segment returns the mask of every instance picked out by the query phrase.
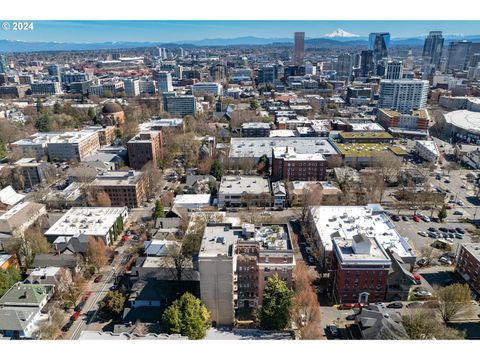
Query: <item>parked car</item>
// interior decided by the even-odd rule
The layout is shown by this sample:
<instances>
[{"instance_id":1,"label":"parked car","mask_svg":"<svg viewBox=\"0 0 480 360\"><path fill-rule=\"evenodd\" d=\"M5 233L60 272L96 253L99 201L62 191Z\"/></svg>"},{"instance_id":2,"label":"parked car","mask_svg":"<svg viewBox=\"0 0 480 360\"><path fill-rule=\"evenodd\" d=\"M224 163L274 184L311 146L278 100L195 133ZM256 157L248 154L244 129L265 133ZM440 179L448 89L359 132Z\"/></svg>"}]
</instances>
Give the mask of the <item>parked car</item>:
<instances>
[{"instance_id":1,"label":"parked car","mask_svg":"<svg viewBox=\"0 0 480 360\"><path fill-rule=\"evenodd\" d=\"M355 320L356 315L355 314L351 314L347 316L346 319L346 320L351 321Z\"/></svg>"},{"instance_id":2,"label":"parked car","mask_svg":"<svg viewBox=\"0 0 480 360\"><path fill-rule=\"evenodd\" d=\"M420 217L416 215L415 216L414 214L413 219L415 222L420 222Z\"/></svg>"},{"instance_id":3,"label":"parked car","mask_svg":"<svg viewBox=\"0 0 480 360\"><path fill-rule=\"evenodd\" d=\"M465 230L463 228L457 227L455 229L457 233L464 234L465 234Z\"/></svg>"},{"instance_id":4,"label":"parked car","mask_svg":"<svg viewBox=\"0 0 480 360\"><path fill-rule=\"evenodd\" d=\"M427 237L429 235L424 231L418 231L418 234L423 237Z\"/></svg>"},{"instance_id":5,"label":"parked car","mask_svg":"<svg viewBox=\"0 0 480 360\"><path fill-rule=\"evenodd\" d=\"M456 233L455 236L455 238L459 239L463 239L464 237L462 234L458 233Z\"/></svg>"},{"instance_id":6,"label":"parked car","mask_svg":"<svg viewBox=\"0 0 480 360\"><path fill-rule=\"evenodd\" d=\"M452 182L448 179L444 179L446 180L444 182L448 184L448 183Z\"/></svg>"},{"instance_id":7,"label":"parked car","mask_svg":"<svg viewBox=\"0 0 480 360\"><path fill-rule=\"evenodd\" d=\"M331 334L335 337L339 335L339 332L337 326L335 324L331 324L330 326L329 324L329 329Z\"/></svg>"},{"instance_id":8,"label":"parked car","mask_svg":"<svg viewBox=\"0 0 480 360\"><path fill-rule=\"evenodd\" d=\"M76 321L79 317L81 313L81 311L77 311L71 316L71 320L74 321Z\"/></svg>"},{"instance_id":9,"label":"parked car","mask_svg":"<svg viewBox=\"0 0 480 360\"><path fill-rule=\"evenodd\" d=\"M428 231L433 232L437 232L437 229L433 227L429 227L428 230Z\"/></svg>"},{"instance_id":10,"label":"parked car","mask_svg":"<svg viewBox=\"0 0 480 360\"><path fill-rule=\"evenodd\" d=\"M354 304L352 303L343 303L339 305L339 310L349 310L353 308L354 306Z\"/></svg>"},{"instance_id":11,"label":"parked car","mask_svg":"<svg viewBox=\"0 0 480 360\"><path fill-rule=\"evenodd\" d=\"M449 210L453 209L453 205L451 204L447 204L446 207L446 209L450 209Z\"/></svg>"},{"instance_id":12,"label":"parked car","mask_svg":"<svg viewBox=\"0 0 480 360\"><path fill-rule=\"evenodd\" d=\"M462 202L464 201L459 201L461 200L457 201L457 204L460 206L464 206L466 205Z\"/></svg>"},{"instance_id":13,"label":"parked car","mask_svg":"<svg viewBox=\"0 0 480 360\"><path fill-rule=\"evenodd\" d=\"M428 216L424 215L420 218L425 222L430 222L430 218Z\"/></svg>"},{"instance_id":14,"label":"parked car","mask_svg":"<svg viewBox=\"0 0 480 360\"><path fill-rule=\"evenodd\" d=\"M387 308L392 308L396 309L403 308L403 303L399 302L394 302L389 304L388 303Z\"/></svg>"},{"instance_id":15,"label":"parked car","mask_svg":"<svg viewBox=\"0 0 480 360\"><path fill-rule=\"evenodd\" d=\"M464 211L462 210L455 210L454 215L464 216L462 215L464 215Z\"/></svg>"},{"instance_id":16,"label":"parked car","mask_svg":"<svg viewBox=\"0 0 480 360\"><path fill-rule=\"evenodd\" d=\"M409 216L403 215L402 218L402 220L407 221L411 220L410 219Z\"/></svg>"},{"instance_id":17,"label":"parked car","mask_svg":"<svg viewBox=\"0 0 480 360\"><path fill-rule=\"evenodd\" d=\"M393 215L392 218L392 220L397 221L395 222L400 221L401 217L400 219L400 216L396 215Z\"/></svg>"},{"instance_id":18,"label":"parked car","mask_svg":"<svg viewBox=\"0 0 480 360\"><path fill-rule=\"evenodd\" d=\"M449 257L445 256L441 256L439 259L439 263L440 262L444 264L451 265L453 264L453 262Z\"/></svg>"},{"instance_id":19,"label":"parked car","mask_svg":"<svg viewBox=\"0 0 480 360\"><path fill-rule=\"evenodd\" d=\"M92 293L90 292L92 291L88 291L85 295L84 297L84 301L87 301L90 297Z\"/></svg>"},{"instance_id":20,"label":"parked car","mask_svg":"<svg viewBox=\"0 0 480 360\"><path fill-rule=\"evenodd\" d=\"M83 308L85 304L85 302L81 301L83 302L81 302L78 304L77 305L74 309L75 312L80 312Z\"/></svg>"},{"instance_id":21,"label":"parked car","mask_svg":"<svg viewBox=\"0 0 480 360\"><path fill-rule=\"evenodd\" d=\"M103 275L102 274L98 275L96 278L95 276L94 283L98 283L103 279Z\"/></svg>"},{"instance_id":22,"label":"parked car","mask_svg":"<svg viewBox=\"0 0 480 360\"><path fill-rule=\"evenodd\" d=\"M442 232L448 232L448 229L444 227L440 227L439 230Z\"/></svg>"},{"instance_id":23,"label":"parked car","mask_svg":"<svg viewBox=\"0 0 480 360\"><path fill-rule=\"evenodd\" d=\"M418 266L419 265L420 266L424 266L428 265L429 261L427 257L423 257L421 258L417 261Z\"/></svg>"},{"instance_id":24,"label":"parked car","mask_svg":"<svg viewBox=\"0 0 480 360\"><path fill-rule=\"evenodd\" d=\"M432 296L432 293L426 289L422 288L417 288L415 292L415 296L418 298L428 298Z\"/></svg>"}]
</instances>

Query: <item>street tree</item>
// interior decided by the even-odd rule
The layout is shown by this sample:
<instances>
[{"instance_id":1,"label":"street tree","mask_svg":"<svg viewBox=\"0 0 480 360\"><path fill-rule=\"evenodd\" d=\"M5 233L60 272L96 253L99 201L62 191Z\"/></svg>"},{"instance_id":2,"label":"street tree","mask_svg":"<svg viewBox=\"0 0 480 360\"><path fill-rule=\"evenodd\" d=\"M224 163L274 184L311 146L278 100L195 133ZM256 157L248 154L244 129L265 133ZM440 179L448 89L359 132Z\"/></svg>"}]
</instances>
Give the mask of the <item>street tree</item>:
<instances>
[{"instance_id":1,"label":"street tree","mask_svg":"<svg viewBox=\"0 0 480 360\"><path fill-rule=\"evenodd\" d=\"M46 340L54 340L58 338L62 333L61 329L64 319L64 315L60 309L55 308L49 312L48 319L42 321L37 331L36 332L39 339Z\"/></svg>"},{"instance_id":2,"label":"street tree","mask_svg":"<svg viewBox=\"0 0 480 360\"><path fill-rule=\"evenodd\" d=\"M107 251L105 243L101 240L94 237L90 237L88 241L86 257L87 263L91 266L97 271L107 264Z\"/></svg>"},{"instance_id":3,"label":"street tree","mask_svg":"<svg viewBox=\"0 0 480 360\"><path fill-rule=\"evenodd\" d=\"M162 317L163 330L170 334L180 334L187 337L191 340L196 340L204 338L209 327L209 312L203 303L193 295L189 293L184 293L181 297L173 302L165 311Z\"/></svg>"},{"instance_id":4,"label":"street tree","mask_svg":"<svg viewBox=\"0 0 480 360\"><path fill-rule=\"evenodd\" d=\"M438 212L438 220L439 218L440 222L444 222L444 221L447 217L447 210L445 204Z\"/></svg>"},{"instance_id":5,"label":"street tree","mask_svg":"<svg viewBox=\"0 0 480 360\"><path fill-rule=\"evenodd\" d=\"M449 286L438 289L435 294L436 298L436 307L442 319L446 323L457 317L460 313L469 314L472 310L471 299L472 301L472 295L468 284L454 284Z\"/></svg>"},{"instance_id":6,"label":"street tree","mask_svg":"<svg viewBox=\"0 0 480 360\"><path fill-rule=\"evenodd\" d=\"M104 191L99 191L96 195L96 205L100 207L111 207L112 203L110 198L108 194Z\"/></svg>"},{"instance_id":7,"label":"street tree","mask_svg":"<svg viewBox=\"0 0 480 360\"><path fill-rule=\"evenodd\" d=\"M111 316L118 316L123 310L126 299L122 293L118 291L109 291L102 300L99 305L99 307L102 311Z\"/></svg>"},{"instance_id":8,"label":"street tree","mask_svg":"<svg viewBox=\"0 0 480 360\"><path fill-rule=\"evenodd\" d=\"M261 328L267 330L284 330L289 324L291 307L294 294L292 290L287 287L286 283L275 274L274 276L268 278L263 295L263 304L258 313L258 320Z\"/></svg>"}]
</instances>

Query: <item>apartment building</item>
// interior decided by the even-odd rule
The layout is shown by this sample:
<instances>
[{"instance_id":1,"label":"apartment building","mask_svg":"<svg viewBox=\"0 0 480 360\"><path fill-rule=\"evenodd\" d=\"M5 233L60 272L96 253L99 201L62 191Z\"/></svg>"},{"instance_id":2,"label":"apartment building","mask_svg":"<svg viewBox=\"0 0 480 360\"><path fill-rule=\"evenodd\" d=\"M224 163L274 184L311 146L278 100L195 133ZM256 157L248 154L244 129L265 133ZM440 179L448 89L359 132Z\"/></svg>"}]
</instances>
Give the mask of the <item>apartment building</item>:
<instances>
[{"instance_id":1,"label":"apartment building","mask_svg":"<svg viewBox=\"0 0 480 360\"><path fill-rule=\"evenodd\" d=\"M111 171L98 174L95 179L91 184L91 186L94 190L106 192L110 198L112 206L126 206L130 208L140 207L145 200L145 190L147 180L143 172L131 170L127 171Z\"/></svg>"},{"instance_id":2,"label":"apartment building","mask_svg":"<svg viewBox=\"0 0 480 360\"><path fill-rule=\"evenodd\" d=\"M215 223L206 225L199 256L200 286L201 298L211 314L211 322L220 325L231 325L235 318L235 312L250 313L262 304L264 288L268 278L276 274L286 282L287 286L292 287L292 279L295 262L294 255L287 226L283 224L256 227L252 224Z\"/></svg>"},{"instance_id":3,"label":"apartment building","mask_svg":"<svg viewBox=\"0 0 480 360\"><path fill-rule=\"evenodd\" d=\"M261 206L259 207L271 206L272 197L268 178L264 178L259 176L236 176L231 175L222 177L218 192L218 208L233 207L250 207Z\"/></svg>"},{"instance_id":4,"label":"apartment building","mask_svg":"<svg viewBox=\"0 0 480 360\"><path fill-rule=\"evenodd\" d=\"M288 147L274 147L272 150L272 177L278 180L299 181L309 181L324 180L326 175L326 159L321 153L300 154L295 151L295 148L286 146Z\"/></svg>"},{"instance_id":5,"label":"apartment building","mask_svg":"<svg viewBox=\"0 0 480 360\"><path fill-rule=\"evenodd\" d=\"M140 170L151 161L155 166L160 159L162 148L162 131L142 131L135 136L129 141L127 143L128 156L130 167L136 170Z\"/></svg>"},{"instance_id":6,"label":"apartment building","mask_svg":"<svg viewBox=\"0 0 480 360\"><path fill-rule=\"evenodd\" d=\"M463 279L469 283L472 288L475 292L480 293L480 244L476 243L469 243L467 244L460 244L460 248L458 252L457 263L455 269L457 273L461 275Z\"/></svg>"},{"instance_id":7,"label":"apartment building","mask_svg":"<svg viewBox=\"0 0 480 360\"><path fill-rule=\"evenodd\" d=\"M50 161L58 162L75 160L80 162L84 160L84 158L96 152L100 147L99 133L90 131L73 131L71 132L64 132L55 137L52 137L48 143L47 148L48 156Z\"/></svg>"},{"instance_id":8,"label":"apartment building","mask_svg":"<svg viewBox=\"0 0 480 360\"><path fill-rule=\"evenodd\" d=\"M245 123L241 125L242 133L242 137L269 137L270 133L270 124L262 122L251 122L249 123Z\"/></svg>"}]
</instances>

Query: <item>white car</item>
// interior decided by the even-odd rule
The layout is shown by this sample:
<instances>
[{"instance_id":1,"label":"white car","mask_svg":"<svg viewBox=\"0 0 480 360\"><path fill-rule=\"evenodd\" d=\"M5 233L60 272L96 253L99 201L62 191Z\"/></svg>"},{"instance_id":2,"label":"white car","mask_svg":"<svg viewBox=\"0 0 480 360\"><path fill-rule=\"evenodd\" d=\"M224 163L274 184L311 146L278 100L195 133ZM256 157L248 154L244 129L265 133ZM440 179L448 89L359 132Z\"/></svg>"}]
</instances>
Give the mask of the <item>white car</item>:
<instances>
[{"instance_id":1,"label":"white car","mask_svg":"<svg viewBox=\"0 0 480 360\"><path fill-rule=\"evenodd\" d=\"M427 237L428 235L426 232L422 231L418 231L418 234L423 237Z\"/></svg>"}]
</instances>

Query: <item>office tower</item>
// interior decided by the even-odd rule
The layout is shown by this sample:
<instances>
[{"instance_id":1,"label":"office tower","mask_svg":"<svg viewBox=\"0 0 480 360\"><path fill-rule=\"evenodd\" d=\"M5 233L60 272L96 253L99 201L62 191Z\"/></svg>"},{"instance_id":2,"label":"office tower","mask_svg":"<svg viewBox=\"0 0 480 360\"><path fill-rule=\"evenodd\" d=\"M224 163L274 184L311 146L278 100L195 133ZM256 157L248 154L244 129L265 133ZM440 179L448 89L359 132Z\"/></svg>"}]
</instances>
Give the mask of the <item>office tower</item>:
<instances>
[{"instance_id":1,"label":"office tower","mask_svg":"<svg viewBox=\"0 0 480 360\"><path fill-rule=\"evenodd\" d=\"M111 54L112 60L119 60L121 56L121 54L119 53L113 53Z\"/></svg>"},{"instance_id":2,"label":"office tower","mask_svg":"<svg viewBox=\"0 0 480 360\"><path fill-rule=\"evenodd\" d=\"M174 92L169 93L163 93L163 107L164 111L169 113L172 115L179 116L183 117L187 115L195 115L196 111L196 98L192 95L178 95Z\"/></svg>"},{"instance_id":3,"label":"office tower","mask_svg":"<svg viewBox=\"0 0 480 360\"><path fill-rule=\"evenodd\" d=\"M407 113L414 109L420 109L426 106L429 87L429 82L426 80L418 80L381 80L380 85L378 108L395 109L401 113Z\"/></svg>"},{"instance_id":4,"label":"office tower","mask_svg":"<svg viewBox=\"0 0 480 360\"><path fill-rule=\"evenodd\" d=\"M364 50L361 52L360 63L360 76L363 77L367 77L373 74L374 72L374 64L373 51L371 50Z\"/></svg>"},{"instance_id":5,"label":"office tower","mask_svg":"<svg viewBox=\"0 0 480 360\"><path fill-rule=\"evenodd\" d=\"M261 84L272 84L278 77L278 69L276 64L268 64L270 65L266 65L260 69L259 68L258 75L258 83Z\"/></svg>"},{"instance_id":6,"label":"office tower","mask_svg":"<svg viewBox=\"0 0 480 360\"><path fill-rule=\"evenodd\" d=\"M305 75L316 75L316 66L313 65L309 62L307 62L304 67L305 70L304 71Z\"/></svg>"},{"instance_id":7,"label":"office tower","mask_svg":"<svg viewBox=\"0 0 480 360\"><path fill-rule=\"evenodd\" d=\"M47 66L47 70L50 76L54 77L58 79L58 81L61 81L61 73L60 66L57 64L51 64ZM80 80L77 81L79 81L86 80L84 79Z\"/></svg>"},{"instance_id":8,"label":"office tower","mask_svg":"<svg viewBox=\"0 0 480 360\"><path fill-rule=\"evenodd\" d=\"M138 79L124 79L124 88L126 95L130 97L134 97L140 95L140 80Z\"/></svg>"},{"instance_id":9,"label":"office tower","mask_svg":"<svg viewBox=\"0 0 480 360\"><path fill-rule=\"evenodd\" d=\"M156 74L156 79L159 93L166 92L172 92L173 90L172 80L171 73L167 71L157 71Z\"/></svg>"},{"instance_id":10,"label":"office tower","mask_svg":"<svg viewBox=\"0 0 480 360\"><path fill-rule=\"evenodd\" d=\"M217 83L222 83L225 81L225 77L226 71L225 66L220 64L215 64L217 65L212 66L210 70L211 76L212 76L212 80Z\"/></svg>"},{"instance_id":11,"label":"office tower","mask_svg":"<svg viewBox=\"0 0 480 360\"><path fill-rule=\"evenodd\" d=\"M475 53L471 55L469 63L469 67L477 67L480 62L480 53Z\"/></svg>"},{"instance_id":12,"label":"office tower","mask_svg":"<svg viewBox=\"0 0 480 360\"><path fill-rule=\"evenodd\" d=\"M429 35L426 38L424 44L422 56L424 64L433 65L434 68L439 68L440 64L444 42L444 38L442 36L442 31L430 31Z\"/></svg>"},{"instance_id":13,"label":"office tower","mask_svg":"<svg viewBox=\"0 0 480 360\"><path fill-rule=\"evenodd\" d=\"M7 63L6 59L4 55L0 55L0 74L9 74L10 71L8 66Z\"/></svg>"},{"instance_id":14,"label":"office tower","mask_svg":"<svg viewBox=\"0 0 480 360\"><path fill-rule=\"evenodd\" d=\"M303 32L295 32L294 35L294 54L293 58L294 64L298 66L303 64L305 52L304 47L305 33Z\"/></svg>"},{"instance_id":15,"label":"office tower","mask_svg":"<svg viewBox=\"0 0 480 360\"><path fill-rule=\"evenodd\" d=\"M373 51L373 56L375 64L382 59L388 57L388 50L390 39L390 33L370 33L369 38L369 47L368 49Z\"/></svg>"},{"instance_id":16,"label":"office tower","mask_svg":"<svg viewBox=\"0 0 480 360\"><path fill-rule=\"evenodd\" d=\"M337 75L340 77L350 77L352 72L353 64L353 59L351 54L347 53L343 53L343 54L338 55L336 69Z\"/></svg>"},{"instance_id":17,"label":"office tower","mask_svg":"<svg viewBox=\"0 0 480 360\"><path fill-rule=\"evenodd\" d=\"M468 66L473 55L480 52L480 43L474 43L467 41L463 41L461 42L451 42L448 47L447 66L446 65L447 70L465 70Z\"/></svg>"},{"instance_id":18,"label":"office tower","mask_svg":"<svg viewBox=\"0 0 480 360\"><path fill-rule=\"evenodd\" d=\"M403 77L403 65L401 61L389 61L387 64L385 72L385 79L402 79Z\"/></svg>"}]
</instances>

